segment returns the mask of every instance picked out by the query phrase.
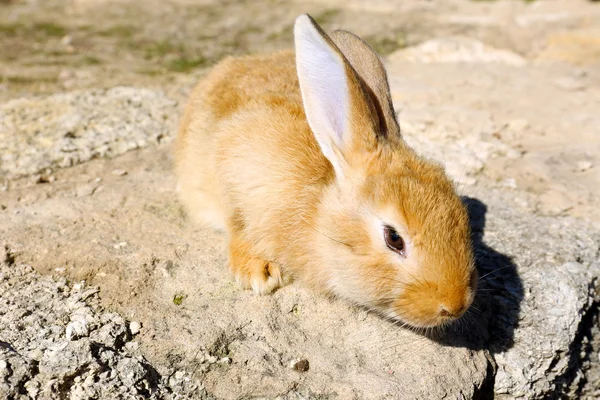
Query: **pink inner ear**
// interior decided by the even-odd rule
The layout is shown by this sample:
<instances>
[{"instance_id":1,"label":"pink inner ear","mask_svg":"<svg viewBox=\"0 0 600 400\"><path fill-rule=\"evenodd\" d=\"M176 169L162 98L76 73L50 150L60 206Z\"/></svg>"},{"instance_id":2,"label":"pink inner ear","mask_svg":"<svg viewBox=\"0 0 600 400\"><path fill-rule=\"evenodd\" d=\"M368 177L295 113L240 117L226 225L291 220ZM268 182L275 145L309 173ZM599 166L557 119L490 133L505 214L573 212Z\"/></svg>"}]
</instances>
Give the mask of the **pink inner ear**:
<instances>
[{"instance_id":1,"label":"pink inner ear","mask_svg":"<svg viewBox=\"0 0 600 400\"><path fill-rule=\"evenodd\" d=\"M336 157L333 147L340 149L346 140L349 103L346 70L343 59L314 26L310 19L306 16L301 16L296 20L295 29L296 59L297 69L305 110L309 125L314 133L323 153L332 163L336 167L340 164Z\"/></svg>"}]
</instances>

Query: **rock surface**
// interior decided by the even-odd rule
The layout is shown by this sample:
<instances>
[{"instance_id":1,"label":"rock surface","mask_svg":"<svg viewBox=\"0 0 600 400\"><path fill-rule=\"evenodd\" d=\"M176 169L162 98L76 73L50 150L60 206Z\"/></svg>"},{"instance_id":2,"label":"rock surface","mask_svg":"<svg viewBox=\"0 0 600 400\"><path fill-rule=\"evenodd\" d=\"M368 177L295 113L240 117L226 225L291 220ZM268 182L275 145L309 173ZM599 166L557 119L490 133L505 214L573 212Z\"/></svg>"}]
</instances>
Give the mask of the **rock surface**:
<instances>
[{"instance_id":1,"label":"rock surface","mask_svg":"<svg viewBox=\"0 0 600 400\"><path fill-rule=\"evenodd\" d=\"M22 180L9 190L4 210L0 215L0 236L6 238L4 281L23 282L17 267L22 262L53 274L85 278L100 286L106 303L143 323L138 337L143 361L107 364L123 385L131 389L132 382L142 382L141 391L154 387L157 393L187 393L170 379L186 376L216 398L236 398L249 395L314 397L337 394L339 398L377 398L401 395L405 398L473 397L492 394L514 398L541 398L553 394L574 392L582 381L584 360L592 357L581 341L591 328L590 316L597 312L598 246L600 239L595 230L576 219L539 217L517 211L515 201L525 201L519 191L488 187L476 187L477 199L469 198L482 281L478 303L459 330L433 341L394 326L376 316L339 301L330 301L293 284L268 297L258 297L236 287L225 271L223 236L194 228L186 224L173 194L174 180L169 171L168 145L157 150L143 150L112 160L98 160L57 172L55 182L32 185ZM79 373L83 382L97 370L92 344L103 342L113 352L128 355L131 332L122 318L114 327L78 301L88 296L83 288L64 289L64 303L61 322L54 330L53 345L15 338L18 326L10 325L0 332L0 339L20 354L39 348L39 365L19 357L20 380L34 389ZM1 318L15 325L31 306L33 332L48 312L46 302L58 313L62 307L46 301L35 306L3 296L13 306ZM101 177L105 189L84 197L76 197L70 189L91 178ZM288 368L291 360L306 359L311 367L306 373ZM92 390L124 390L107 381L92 384ZM157 372L152 387L143 371L144 361ZM76 322L86 327L69 340L66 329ZM30 203L19 201L25 192L40 200ZM128 171L127 176L111 174L118 165ZM88 389L72 386L69 394ZM14 289L15 296L25 289L21 285ZM94 366L82 371L80 365ZM31 242L31 236L43 239Z\"/></svg>"},{"instance_id":2,"label":"rock surface","mask_svg":"<svg viewBox=\"0 0 600 400\"><path fill-rule=\"evenodd\" d=\"M98 289L85 287L83 283L71 286L64 277L54 279L49 276L40 277L27 264L14 264L9 254L0 265L0 397L4 399L53 399L165 398L209 398L200 382L192 381L181 371L169 377L161 377L140 352L126 321L119 314L103 311L97 297ZM87 329L76 337L69 337L69 328L73 321L85 321Z\"/></svg>"},{"instance_id":3,"label":"rock surface","mask_svg":"<svg viewBox=\"0 0 600 400\"><path fill-rule=\"evenodd\" d=\"M173 121L177 116L176 103L160 93L149 90L124 87L117 87L107 90L93 90L58 94L42 98L23 98L10 101L0 105L0 178L16 178L27 175L50 171L59 167L67 167L99 157L114 157L128 151L157 143L171 134Z\"/></svg>"}]
</instances>

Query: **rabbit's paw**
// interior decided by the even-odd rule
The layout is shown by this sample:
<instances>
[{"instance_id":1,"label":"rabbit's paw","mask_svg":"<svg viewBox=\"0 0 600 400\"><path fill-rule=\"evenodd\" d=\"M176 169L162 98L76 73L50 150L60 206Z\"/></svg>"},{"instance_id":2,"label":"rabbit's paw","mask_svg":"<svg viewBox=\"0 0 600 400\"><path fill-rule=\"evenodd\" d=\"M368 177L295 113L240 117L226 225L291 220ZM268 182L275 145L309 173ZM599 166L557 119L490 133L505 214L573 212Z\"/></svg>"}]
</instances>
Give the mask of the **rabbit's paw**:
<instances>
[{"instance_id":1,"label":"rabbit's paw","mask_svg":"<svg viewBox=\"0 0 600 400\"><path fill-rule=\"evenodd\" d=\"M281 273L279 266L274 263L252 256L249 250L249 245L241 240L232 238L230 245L229 264L237 282L245 288L251 288L255 293L263 295L270 293L283 285Z\"/></svg>"}]
</instances>

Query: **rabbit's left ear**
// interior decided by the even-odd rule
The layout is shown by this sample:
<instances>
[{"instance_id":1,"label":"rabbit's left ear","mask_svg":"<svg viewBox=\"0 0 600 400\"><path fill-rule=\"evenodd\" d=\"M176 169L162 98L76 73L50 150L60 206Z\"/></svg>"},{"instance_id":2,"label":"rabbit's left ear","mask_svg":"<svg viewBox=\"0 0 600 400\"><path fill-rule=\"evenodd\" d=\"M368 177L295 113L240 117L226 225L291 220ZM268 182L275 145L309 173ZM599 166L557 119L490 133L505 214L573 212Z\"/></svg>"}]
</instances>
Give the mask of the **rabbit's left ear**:
<instances>
[{"instance_id":1,"label":"rabbit's left ear","mask_svg":"<svg viewBox=\"0 0 600 400\"><path fill-rule=\"evenodd\" d=\"M393 105L386 71L382 61L375 51L364 41L353 33L342 30L336 30L331 34L331 38L337 47L344 55L364 84L368 88L367 92L375 106L381 126L381 135L393 140L401 137L400 131Z\"/></svg>"},{"instance_id":2,"label":"rabbit's left ear","mask_svg":"<svg viewBox=\"0 0 600 400\"><path fill-rule=\"evenodd\" d=\"M297 70L304 108L309 125L315 136L323 154L332 164L338 177L342 177L345 164L343 154L350 141L350 96L348 84L347 63L342 54L310 16L301 14L296 20L294 28Z\"/></svg>"}]
</instances>

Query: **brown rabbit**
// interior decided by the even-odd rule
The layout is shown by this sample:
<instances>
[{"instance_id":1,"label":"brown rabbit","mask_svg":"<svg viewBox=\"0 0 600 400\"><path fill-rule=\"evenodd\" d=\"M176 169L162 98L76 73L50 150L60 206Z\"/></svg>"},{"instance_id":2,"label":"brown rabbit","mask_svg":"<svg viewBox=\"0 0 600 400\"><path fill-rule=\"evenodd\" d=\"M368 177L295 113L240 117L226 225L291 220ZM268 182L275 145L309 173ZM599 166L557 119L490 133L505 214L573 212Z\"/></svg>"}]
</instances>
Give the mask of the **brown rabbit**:
<instances>
[{"instance_id":1,"label":"brown rabbit","mask_svg":"<svg viewBox=\"0 0 600 400\"><path fill-rule=\"evenodd\" d=\"M226 59L216 66L192 93L175 145L176 166L181 200L195 219L226 230L229 235L229 263L237 281L261 294L268 293L294 278L309 286L344 298L416 327L430 327L444 324L460 317L473 301L477 276L474 266L467 213L442 167L417 155L403 141L393 108L385 70L378 56L364 41L349 32L337 31L329 38L309 15L302 15L294 22L295 50L269 55Z\"/></svg>"}]
</instances>

